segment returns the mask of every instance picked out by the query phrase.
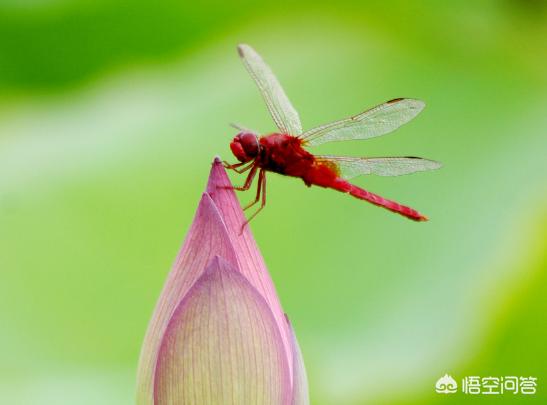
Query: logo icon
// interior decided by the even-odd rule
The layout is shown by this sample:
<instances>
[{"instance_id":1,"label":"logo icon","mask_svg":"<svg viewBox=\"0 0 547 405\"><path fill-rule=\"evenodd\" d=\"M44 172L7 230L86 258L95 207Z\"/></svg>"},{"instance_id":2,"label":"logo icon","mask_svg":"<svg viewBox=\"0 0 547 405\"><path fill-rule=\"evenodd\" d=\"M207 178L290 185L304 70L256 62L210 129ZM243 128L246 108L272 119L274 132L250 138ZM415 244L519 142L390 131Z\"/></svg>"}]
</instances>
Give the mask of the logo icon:
<instances>
[{"instance_id":1,"label":"logo icon","mask_svg":"<svg viewBox=\"0 0 547 405\"><path fill-rule=\"evenodd\" d=\"M437 393L446 394L451 394L456 392L458 387L457 383L450 375L446 374L443 376L436 382L435 387Z\"/></svg>"}]
</instances>

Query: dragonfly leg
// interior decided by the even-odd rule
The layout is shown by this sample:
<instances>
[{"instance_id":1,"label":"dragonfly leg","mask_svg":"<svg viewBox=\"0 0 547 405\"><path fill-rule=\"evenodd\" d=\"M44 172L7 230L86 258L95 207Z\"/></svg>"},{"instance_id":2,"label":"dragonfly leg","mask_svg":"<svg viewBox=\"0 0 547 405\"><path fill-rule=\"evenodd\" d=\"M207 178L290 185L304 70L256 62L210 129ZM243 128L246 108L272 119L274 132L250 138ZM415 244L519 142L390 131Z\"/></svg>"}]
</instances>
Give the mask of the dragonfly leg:
<instances>
[{"instance_id":1,"label":"dragonfly leg","mask_svg":"<svg viewBox=\"0 0 547 405\"><path fill-rule=\"evenodd\" d=\"M228 162L224 161L223 160L223 164L226 169L233 170L238 173L241 174L247 171L253 166L254 162L252 162L246 167L239 169L242 166L246 164L246 163L229 164Z\"/></svg>"},{"instance_id":2,"label":"dragonfly leg","mask_svg":"<svg viewBox=\"0 0 547 405\"><path fill-rule=\"evenodd\" d=\"M256 195L255 200L250 203L243 208L243 210L246 210L256 204L260 199L261 194L262 190L262 185L265 180L265 172L264 170L260 170L259 175Z\"/></svg>"},{"instance_id":3,"label":"dragonfly leg","mask_svg":"<svg viewBox=\"0 0 547 405\"><path fill-rule=\"evenodd\" d=\"M262 201L260 206L246 221L242 226L240 234L243 233L244 228L248 225L251 220L256 217L257 214L265 207L266 203L266 177L265 173L262 169L259 175L262 175L262 180L260 185L261 191ZM257 195L261 193L257 192ZM253 204L257 202L255 200L255 202Z\"/></svg>"},{"instance_id":4,"label":"dragonfly leg","mask_svg":"<svg viewBox=\"0 0 547 405\"><path fill-rule=\"evenodd\" d=\"M243 186L229 186L221 187L227 189L231 189L241 191L245 191L249 189L253 181L255 176L258 169L258 165L253 165L251 170L247 177L245 182Z\"/></svg>"}]
</instances>

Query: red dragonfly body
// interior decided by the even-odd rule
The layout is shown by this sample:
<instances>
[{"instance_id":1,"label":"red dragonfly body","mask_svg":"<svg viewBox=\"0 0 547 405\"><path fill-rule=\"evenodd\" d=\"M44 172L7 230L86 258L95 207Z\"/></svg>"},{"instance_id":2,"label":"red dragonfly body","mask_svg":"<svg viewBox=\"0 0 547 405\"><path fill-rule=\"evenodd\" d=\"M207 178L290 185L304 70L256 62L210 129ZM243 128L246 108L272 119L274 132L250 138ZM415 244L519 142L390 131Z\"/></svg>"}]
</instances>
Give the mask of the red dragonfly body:
<instances>
[{"instance_id":1,"label":"red dragonfly body","mask_svg":"<svg viewBox=\"0 0 547 405\"><path fill-rule=\"evenodd\" d=\"M250 156L245 153L245 149L250 150L252 155L254 150L258 150L251 171L254 167L288 176L301 178L308 187L313 185L336 190L395 212L417 221L424 221L428 219L412 208L399 204L363 189L340 177L338 167L327 160L319 162L314 155L305 150L302 146L303 141L297 137L286 134L273 134L265 136L259 138L258 142L259 148L255 147L255 135L250 133L242 133L235 137L230 148L241 161L247 161ZM265 180L259 177L259 191ZM251 172L251 182L256 172Z\"/></svg>"},{"instance_id":2,"label":"red dragonfly body","mask_svg":"<svg viewBox=\"0 0 547 405\"><path fill-rule=\"evenodd\" d=\"M280 132L260 137L252 131L241 128L230 144L231 150L240 163L234 164L226 163L226 167L242 173L250 170L244 185L235 189L248 191L258 171L259 175L256 198L247 208L255 204L262 198L262 206L248 219L251 220L266 204L266 172L273 172L288 176L301 178L308 187L314 185L339 191L402 215L416 221L424 221L428 218L413 209L365 190L347 181L347 179L364 174L375 174L383 176L399 175L439 168L441 164L430 160L413 157L370 158L327 156L314 155L304 148L332 141L367 139L388 133L414 118L424 108L424 103L418 100L401 98L392 100L355 116L302 132L299 118L272 72L256 52L247 45L239 45L238 50L247 69L259 87L268 108Z\"/></svg>"}]
</instances>

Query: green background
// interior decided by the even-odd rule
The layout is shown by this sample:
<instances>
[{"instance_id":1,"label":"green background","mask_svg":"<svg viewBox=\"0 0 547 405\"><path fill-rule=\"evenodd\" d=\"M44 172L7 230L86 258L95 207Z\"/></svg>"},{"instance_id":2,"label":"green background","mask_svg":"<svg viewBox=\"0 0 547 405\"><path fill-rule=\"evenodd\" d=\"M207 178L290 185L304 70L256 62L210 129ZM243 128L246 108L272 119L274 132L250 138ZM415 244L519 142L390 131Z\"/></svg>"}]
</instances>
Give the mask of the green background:
<instances>
[{"instance_id":1,"label":"green background","mask_svg":"<svg viewBox=\"0 0 547 405\"><path fill-rule=\"evenodd\" d=\"M192 4L180 1L144 2L7 0L0 4L0 402L10 404L132 404L139 349L148 321L168 271L190 224L215 154L233 160L227 145L236 132L226 124L233 121L265 133L275 130L261 99L238 59L234 46L241 41L252 44L274 69L307 128L353 114L395 97L423 98L429 106L415 121L388 136L367 141L320 146L317 152L375 156L392 155L423 156L444 162L441 171L394 178L366 177L355 183L384 196L413 206L431 218L428 223L416 223L333 191L305 187L301 181L274 175L268 177L268 206L251 224L286 311L290 315L306 359L312 404L545 403L547 370L547 233L546 140L547 118L547 8L542 1L412 2L326 2L258 4L250 1ZM447 372L459 381L465 376L533 376L539 378L536 396L506 394L498 397L435 394L434 383ZM253 197L251 192L240 196L244 204Z\"/></svg>"}]
</instances>

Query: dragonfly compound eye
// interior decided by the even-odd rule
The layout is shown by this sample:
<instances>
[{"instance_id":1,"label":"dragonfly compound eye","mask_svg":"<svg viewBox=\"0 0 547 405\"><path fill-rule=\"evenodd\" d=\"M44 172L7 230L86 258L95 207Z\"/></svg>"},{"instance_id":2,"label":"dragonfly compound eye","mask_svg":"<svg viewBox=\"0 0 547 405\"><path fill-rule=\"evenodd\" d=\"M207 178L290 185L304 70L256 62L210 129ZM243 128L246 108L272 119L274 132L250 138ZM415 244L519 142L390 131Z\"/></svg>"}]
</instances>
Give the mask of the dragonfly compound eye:
<instances>
[{"instance_id":1,"label":"dragonfly compound eye","mask_svg":"<svg viewBox=\"0 0 547 405\"><path fill-rule=\"evenodd\" d=\"M259 148L258 140L255 134L244 132L237 135L233 140L230 145L231 150L235 156L239 161L244 163L249 161L253 159L257 156Z\"/></svg>"},{"instance_id":2,"label":"dragonfly compound eye","mask_svg":"<svg viewBox=\"0 0 547 405\"><path fill-rule=\"evenodd\" d=\"M259 145L257 136L255 134L246 132L242 132L235 137L230 145L232 151L238 160L242 162L246 162L251 160L255 158L259 151Z\"/></svg>"},{"instance_id":3,"label":"dragonfly compound eye","mask_svg":"<svg viewBox=\"0 0 547 405\"><path fill-rule=\"evenodd\" d=\"M245 152L250 158L254 158L258 154L259 146L258 140L256 135L251 133L242 133L240 137L241 144Z\"/></svg>"}]
</instances>

